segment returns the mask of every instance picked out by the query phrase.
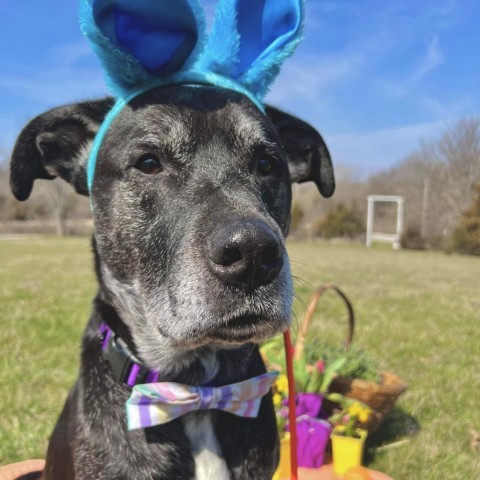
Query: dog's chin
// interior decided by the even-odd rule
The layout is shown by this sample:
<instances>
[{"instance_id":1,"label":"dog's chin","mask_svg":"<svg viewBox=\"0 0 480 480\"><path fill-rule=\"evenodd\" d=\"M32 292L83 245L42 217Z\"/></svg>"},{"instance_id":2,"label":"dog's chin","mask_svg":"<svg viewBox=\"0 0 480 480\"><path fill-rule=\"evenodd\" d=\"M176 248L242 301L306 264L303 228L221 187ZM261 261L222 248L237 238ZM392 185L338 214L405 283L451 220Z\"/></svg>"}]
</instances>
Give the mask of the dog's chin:
<instances>
[{"instance_id":1,"label":"dog's chin","mask_svg":"<svg viewBox=\"0 0 480 480\"><path fill-rule=\"evenodd\" d=\"M256 343L262 342L272 337L288 328L288 323L276 320L269 320L250 315L247 315L234 318L217 327L209 332L207 336L211 343L222 345L237 345L249 342Z\"/></svg>"},{"instance_id":2,"label":"dog's chin","mask_svg":"<svg viewBox=\"0 0 480 480\"><path fill-rule=\"evenodd\" d=\"M261 343L278 334L286 330L289 326L288 320L273 320L251 315L245 315L232 318L202 331L195 330L195 334L187 337L177 337L168 335L166 332L162 333L164 338L169 338L172 344L184 351L189 351L209 346L218 347L238 346L247 343Z\"/></svg>"}]
</instances>

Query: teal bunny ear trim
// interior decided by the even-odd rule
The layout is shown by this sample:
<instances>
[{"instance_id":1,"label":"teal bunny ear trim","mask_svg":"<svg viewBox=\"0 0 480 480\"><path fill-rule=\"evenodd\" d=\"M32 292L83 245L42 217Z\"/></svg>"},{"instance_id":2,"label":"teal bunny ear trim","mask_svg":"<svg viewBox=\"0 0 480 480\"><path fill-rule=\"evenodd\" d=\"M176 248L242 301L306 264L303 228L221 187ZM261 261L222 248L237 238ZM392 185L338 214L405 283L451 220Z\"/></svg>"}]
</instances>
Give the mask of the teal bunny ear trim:
<instances>
[{"instance_id":1,"label":"teal bunny ear trim","mask_svg":"<svg viewBox=\"0 0 480 480\"><path fill-rule=\"evenodd\" d=\"M252 92L260 99L264 97L280 70L281 65L293 52L302 38L304 10L304 0L220 0L216 13L213 27L204 53L199 62L203 70L211 70L233 78Z\"/></svg>"},{"instance_id":2,"label":"teal bunny ear trim","mask_svg":"<svg viewBox=\"0 0 480 480\"><path fill-rule=\"evenodd\" d=\"M149 83L131 91L126 95L118 98L116 102L103 121L94 139L87 163L87 184L89 192L91 192L99 151L106 135L115 119L130 101L151 89L162 86L183 85L188 85L196 87L216 85L226 89L235 91L248 97L257 107L261 111L265 114L265 107L255 96L239 83L229 78L210 72L205 73L199 72L180 72L168 79L157 79Z\"/></svg>"},{"instance_id":3,"label":"teal bunny ear trim","mask_svg":"<svg viewBox=\"0 0 480 480\"><path fill-rule=\"evenodd\" d=\"M188 70L197 60L204 47L206 41L204 12L197 0L81 0L79 13L81 30L90 42L93 49L100 60L106 75L109 88L117 96L125 96L133 89L151 82L154 78L164 78L180 70Z\"/></svg>"}]
</instances>

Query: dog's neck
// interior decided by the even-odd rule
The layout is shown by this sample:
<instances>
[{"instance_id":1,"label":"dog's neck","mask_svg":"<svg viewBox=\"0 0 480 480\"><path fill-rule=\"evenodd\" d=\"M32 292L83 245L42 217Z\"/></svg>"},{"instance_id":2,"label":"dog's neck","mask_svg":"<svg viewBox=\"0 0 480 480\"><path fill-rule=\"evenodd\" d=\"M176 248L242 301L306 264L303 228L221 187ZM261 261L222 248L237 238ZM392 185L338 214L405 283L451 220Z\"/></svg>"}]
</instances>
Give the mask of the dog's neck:
<instances>
[{"instance_id":1,"label":"dog's neck","mask_svg":"<svg viewBox=\"0 0 480 480\"><path fill-rule=\"evenodd\" d=\"M223 348L205 346L187 353L184 358L178 358L157 367L159 373L157 381L171 381L193 385L201 385L208 384L214 386L218 386L241 381L264 372L264 369L257 370L255 359L259 356L258 347L251 342L234 348ZM126 344L131 352L141 360L130 332L113 306L103 300L100 293L95 302L95 313L89 326L89 330L95 338L97 353L101 352L100 333L100 327L102 322L106 323ZM255 366L253 372L251 366Z\"/></svg>"}]
</instances>

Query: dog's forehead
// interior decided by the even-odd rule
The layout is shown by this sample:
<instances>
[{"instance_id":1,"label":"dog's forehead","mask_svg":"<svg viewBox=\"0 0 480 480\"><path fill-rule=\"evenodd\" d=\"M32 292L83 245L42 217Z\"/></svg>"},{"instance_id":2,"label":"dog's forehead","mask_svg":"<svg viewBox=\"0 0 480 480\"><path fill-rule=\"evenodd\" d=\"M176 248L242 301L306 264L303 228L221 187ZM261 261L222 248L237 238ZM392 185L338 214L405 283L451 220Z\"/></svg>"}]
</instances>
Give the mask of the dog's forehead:
<instances>
[{"instance_id":1,"label":"dog's forehead","mask_svg":"<svg viewBox=\"0 0 480 480\"><path fill-rule=\"evenodd\" d=\"M272 140L272 125L268 119L249 99L238 93L214 87L201 87L175 86L155 89L148 92L131 102L130 107L122 118L122 123L129 128L134 128L138 135L156 136L173 138L177 141L191 141L196 139L221 136L234 138L238 142L249 145L268 142Z\"/></svg>"}]
</instances>

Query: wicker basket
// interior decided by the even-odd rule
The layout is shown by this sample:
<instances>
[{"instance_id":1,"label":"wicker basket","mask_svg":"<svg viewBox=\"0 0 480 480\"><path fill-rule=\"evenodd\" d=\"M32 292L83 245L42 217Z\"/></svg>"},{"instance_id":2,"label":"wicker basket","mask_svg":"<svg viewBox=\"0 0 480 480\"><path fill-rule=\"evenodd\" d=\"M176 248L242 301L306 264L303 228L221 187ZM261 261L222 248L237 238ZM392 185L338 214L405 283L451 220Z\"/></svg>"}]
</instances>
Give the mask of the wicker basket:
<instances>
[{"instance_id":1,"label":"wicker basket","mask_svg":"<svg viewBox=\"0 0 480 480\"><path fill-rule=\"evenodd\" d=\"M372 410L372 414L365 427L370 432L377 430L391 411L399 396L407 390L407 383L391 372L384 371L381 375L383 380L379 383L340 376L335 377L330 386L329 391L342 394L347 397L358 400L369 406ZM327 284L319 287L313 294L309 305L302 321L295 348L295 357L300 358L303 352L307 332L319 300L323 293L330 289L336 292L346 305L348 316L348 329L344 349L349 350L353 338L355 322L354 310L347 296L336 286Z\"/></svg>"},{"instance_id":2,"label":"wicker basket","mask_svg":"<svg viewBox=\"0 0 480 480\"><path fill-rule=\"evenodd\" d=\"M330 386L330 391L340 393L344 396L358 400L369 406L373 410L368 422L365 427L370 432L377 430L391 411L398 398L407 388L407 384L396 375L385 370L382 374L382 379L381 383L349 378L341 376L334 378Z\"/></svg>"}]
</instances>

